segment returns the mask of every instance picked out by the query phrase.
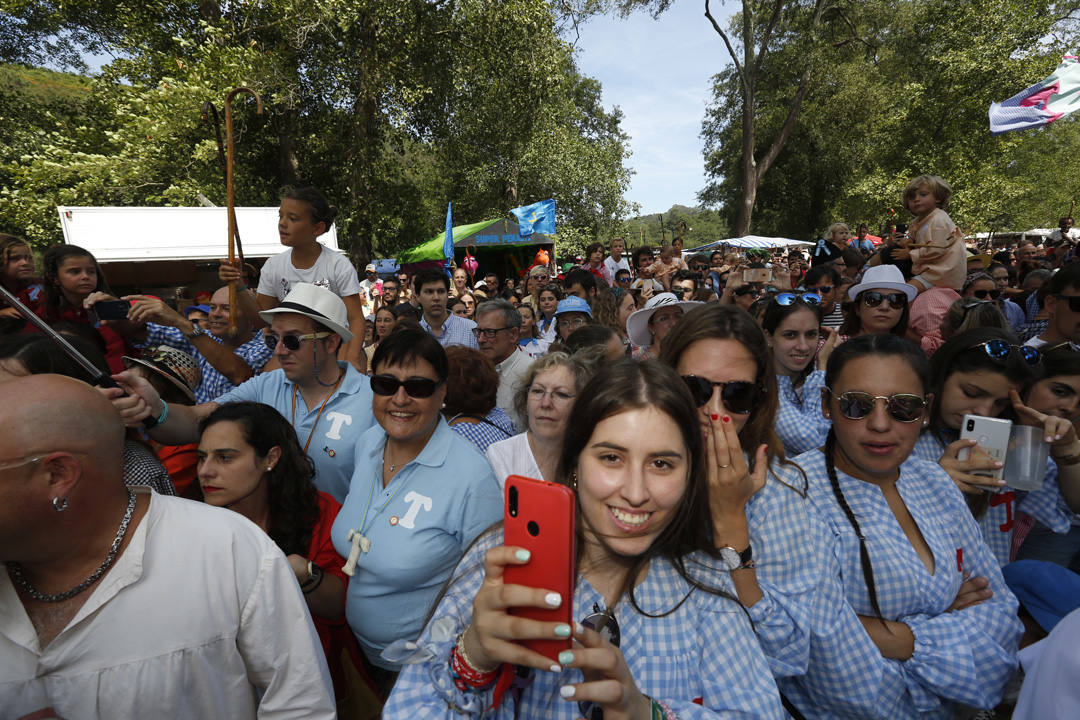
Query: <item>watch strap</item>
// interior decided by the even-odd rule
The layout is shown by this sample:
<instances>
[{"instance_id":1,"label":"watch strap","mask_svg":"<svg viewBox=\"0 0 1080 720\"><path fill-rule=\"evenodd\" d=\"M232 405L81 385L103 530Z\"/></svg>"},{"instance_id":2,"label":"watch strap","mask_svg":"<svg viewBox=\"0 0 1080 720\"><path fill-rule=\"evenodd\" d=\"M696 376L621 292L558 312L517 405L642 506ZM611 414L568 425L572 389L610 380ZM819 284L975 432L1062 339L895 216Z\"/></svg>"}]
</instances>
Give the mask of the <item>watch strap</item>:
<instances>
[{"instance_id":1,"label":"watch strap","mask_svg":"<svg viewBox=\"0 0 1080 720\"><path fill-rule=\"evenodd\" d=\"M190 341L198 337L206 334L206 332L201 326L197 324L193 324L193 330L189 333L184 333L184 337Z\"/></svg>"}]
</instances>

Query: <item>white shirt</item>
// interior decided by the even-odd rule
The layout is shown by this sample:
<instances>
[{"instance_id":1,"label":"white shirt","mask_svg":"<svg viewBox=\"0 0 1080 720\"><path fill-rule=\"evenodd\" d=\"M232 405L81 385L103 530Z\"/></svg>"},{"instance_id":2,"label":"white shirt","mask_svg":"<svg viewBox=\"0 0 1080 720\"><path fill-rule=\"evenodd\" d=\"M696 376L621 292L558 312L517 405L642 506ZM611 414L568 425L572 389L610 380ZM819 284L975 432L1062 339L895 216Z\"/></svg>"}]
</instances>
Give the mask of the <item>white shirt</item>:
<instances>
[{"instance_id":1,"label":"white shirt","mask_svg":"<svg viewBox=\"0 0 1080 720\"><path fill-rule=\"evenodd\" d=\"M510 438L495 443L489 446L486 455L501 489L505 490L505 481L512 474L534 479L544 479L531 451L528 440L528 432L523 432Z\"/></svg>"},{"instance_id":2,"label":"white shirt","mask_svg":"<svg viewBox=\"0 0 1080 720\"><path fill-rule=\"evenodd\" d=\"M335 703L324 655L298 584L286 558L269 537L249 521L233 511L153 493L145 517L131 530L131 541L68 624L44 649L6 571L0 574L0 716L13 719L50 707L61 718L195 718L335 718Z\"/></svg>"},{"instance_id":3,"label":"white shirt","mask_svg":"<svg viewBox=\"0 0 1080 720\"><path fill-rule=\"evenodd\" d=\"M1080 669L1080 610L1074 610L1055 626L1048 637L1020 653L1026 674L1016 706L1012 716L1015 720L1069 720L1080 716L1080 688L1076 682ZM1024 657L1037 647L1042 647L1031 663Z\"/></svg>"},{"instance_id":4,"label":"white shirt","mask_svg":"<svg viewBox=\"0 0 1080 720\"><path fill-rule=\"evenodd\" d=\"M497 391L496 406L504 410L512 418L515 428L522 429L526 428L527 419L518 415L514 407L514 399L534 359L520 347L516 347L509 357L496 365L496 370L499 376L499 383Z\"/></svg>"},{"instance_id":5,"label":"white shirt","mask_svg":"<svg viewBox=\"0 0 1080 720\"><path fill-rule=\"evenodd\" d=\"M601 269L603 275L608 284L613 286L616 273L619 269L625 269L630 272L629 262L624 254L617 263L609 254L604 260L602 264Z\"/></svg>"},{"instance_id":6,"label":"white shirt","mask_svg":"<svg viewBox=\"0 0 1080 720\"><path fill-rule=\"evenodd\" d=\"M361 289L356 270L345 255L320 245L322 251L311 268L304 269L296 268L291 261L292 247L269 258L263 266L257 291L260 294L275 297L281 302L295 283L302 282L325 288L344 298L360 293Z\"/></svg>"},{"instance_id":7,"label":"white shirt","mask_svg":"<svg viewBox=\"0 0 1080 720\"><path fill-rule=\"evenodd\" d=\"M1040 350L1049 344L1049 342L1037 336L1033 336L1027 340L1024 344L1026 346L1032 347ZM1080 350L1080 346L1070 341L1069 344L1073 350ZM1055 347L1062 343L1054 343Z\"/></svg>"}]
</instances>

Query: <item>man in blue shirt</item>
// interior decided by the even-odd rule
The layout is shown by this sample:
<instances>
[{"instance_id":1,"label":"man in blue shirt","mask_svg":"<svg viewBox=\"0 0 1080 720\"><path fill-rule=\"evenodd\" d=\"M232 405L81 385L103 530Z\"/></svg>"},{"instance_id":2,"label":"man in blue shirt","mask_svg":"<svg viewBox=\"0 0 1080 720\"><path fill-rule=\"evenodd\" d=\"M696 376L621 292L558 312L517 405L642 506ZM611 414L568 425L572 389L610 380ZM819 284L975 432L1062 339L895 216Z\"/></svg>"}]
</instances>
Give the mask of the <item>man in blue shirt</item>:
<instances>
[{"instance_id":1,"label":"man in blue shirt","mask_svg":"<svg viewBox=\"0 0 1080 720\"><path fill-rule=\"evenodd\" d=\"M251 401L270 405L292 422L299 441L316 466L315 486L341 502L345 499L354 467L354 447L359 436L374 424L370 382L349 363L339 363L336 356L341 344L351 339L344 301L330 290L305 283L296 283L280 305L259 315L271 325L265 336L281 368L255 377L213 401L192 407L166 405L148 383L128 372L115 376L129 395L115 398L116 391L106 391L127 424L135 424L150 416L159 422L149 433L155 440L170 445L198 442L198 424L224 402Z\"/></svg>"},{"instance_id":2,"label":"man in blue shirt","mask_svg":"<svg viewBox=\"0 0 1080 720\"><path fill-rule=\"evenodd\" d=\"M471 320L451 314L447 310L447 301L449 290L449 278L441 271L430 269L419 271L414 277L413 283L423 314L419 324L426 331L433 335L444 348L453 345L463 345L474 349L478 348L477 341L472 331L477 325Z\"/></svg>"},{"instance_id":3,"label":"man in blue shirt","mask_svg":"<svg viewBox=\"0 0 1080 720\"><path fill-rule=\"evenodd\" d=\"M250 323L240 314L237 319L238 331L234 337L228 334L229 315L228 286L217 290L211 298L207 322L196 324L158 298L140 295L124 297L135 301L127 314L131 326L118 322L113 327L125 335L128 330L135 347L142 348L164 345L186 352L194 357L200 368L202 380L194 390L196 403L210 402L254 376L269 360L274 351L265 345L261 331L253 333Z\"/></svg>"}]
</instances>

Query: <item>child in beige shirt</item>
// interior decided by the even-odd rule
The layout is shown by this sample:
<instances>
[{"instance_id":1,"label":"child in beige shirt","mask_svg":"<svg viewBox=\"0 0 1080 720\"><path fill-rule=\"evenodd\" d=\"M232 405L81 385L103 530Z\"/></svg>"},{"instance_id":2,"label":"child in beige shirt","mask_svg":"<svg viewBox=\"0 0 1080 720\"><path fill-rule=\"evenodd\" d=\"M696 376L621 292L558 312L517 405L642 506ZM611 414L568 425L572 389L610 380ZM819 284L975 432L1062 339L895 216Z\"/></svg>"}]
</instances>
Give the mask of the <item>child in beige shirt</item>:
<instances>
[{"instance_id":1,"label":"child in beige shirt","mask_svg":"<svg viewBox=\"0 0 1080 720\"><path fill-rule=\"evenodd\" d=\"M952 193L950 186L940 177L933 175L921 175L908 183L903 194L903 205L915 216L908 229L911 247L910 255L913 265L913 277L908 281L922 292L934 287L944 287L959 291L963 285L967 267L967 257L961 235L956 225L944 210Z\"/></svg>"}]
</instances>

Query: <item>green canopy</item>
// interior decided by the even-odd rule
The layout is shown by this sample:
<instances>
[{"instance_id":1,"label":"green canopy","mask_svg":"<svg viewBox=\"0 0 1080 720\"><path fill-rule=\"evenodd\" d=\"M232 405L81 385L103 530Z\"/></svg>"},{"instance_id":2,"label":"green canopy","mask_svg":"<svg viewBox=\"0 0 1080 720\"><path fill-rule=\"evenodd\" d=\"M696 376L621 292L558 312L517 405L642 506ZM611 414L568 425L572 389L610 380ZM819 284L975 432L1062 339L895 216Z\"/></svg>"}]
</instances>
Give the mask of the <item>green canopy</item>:
<instances>
[{"instance_id":1,"label":"green canopy","mask_svg":"<svg viewBox=\"0 0 1080 720\"><path fill-rule=\"evenodd\" d=\"M527 237L521 237L516 221L503 218L454 227L452 231L455 248L508 246L553 244L556 238L552 235L534 234ZM398 263L402 265L444 259L443 251L445 232L440 232L427 241L401 252L398 257Z\"/></svg>"}]
</instances>

